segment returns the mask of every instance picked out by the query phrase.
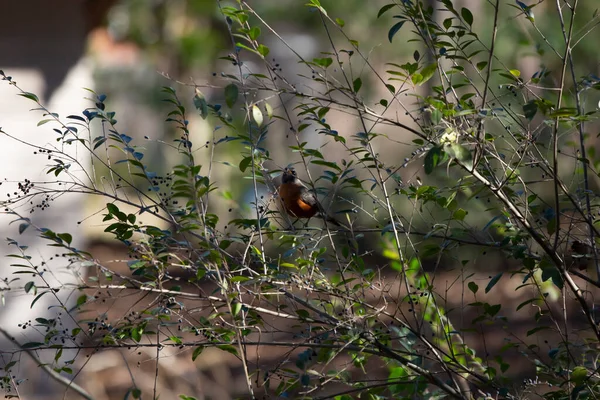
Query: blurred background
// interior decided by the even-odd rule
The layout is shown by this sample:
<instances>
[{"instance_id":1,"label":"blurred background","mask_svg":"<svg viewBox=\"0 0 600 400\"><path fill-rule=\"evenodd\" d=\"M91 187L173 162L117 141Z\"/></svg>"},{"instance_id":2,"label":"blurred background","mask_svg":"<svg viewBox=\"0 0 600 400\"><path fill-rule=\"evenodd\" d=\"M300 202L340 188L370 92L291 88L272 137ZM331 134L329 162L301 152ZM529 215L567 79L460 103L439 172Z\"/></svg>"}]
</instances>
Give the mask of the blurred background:
<instances>
[{"instance_id":1,"label":"blurred background","mask_svg":"<svg viewBox=\"0 0 600 400\"><path fill-rule=\"evenodd\" d=\"M177 162L177 154L164 145L175 139L174 127L164 122L170 109L159 89L166 85L181 89L183 101L191 107L194 83L201 85L209 102L223 102L221 74L237 72L225 58L233 51L228 27L218 7L229 3L209 0L65 0L58 2L31 0L4 2L0 7L0 69L15 79L23 90L37 94L50 110L61 115L78 114L90 105L88 88L106 95L108 108L116 111L120 131L145 144L146 160L156 172L165 173ZM181 392L202 399L229 399L245 393L245 382L236 359L223 352L207 350L195 363L191 361L189 351L164 350L159 361L161 399L174 399ZM402 64L413 59L414 51L424 52L409 29L405 29L390 43L387 38L391 18L377 19L377 13L387 0L321 0L331 17L344 19L346 35L358 41L376 71L385 72L387 62ZM154 384L155 352L136 349L124 354L114 351L95 353L85 364L76 380L99 400L123 398L134 382L148 393ZM38 226L50 226L57 232L71 232L79 243L102 261L113 261L114 268L126 273L128 268L117 260L127 258L123 248L106 239L98 210L105 206L102 198L88 198L85 202L65 196L55 202L49 210L32 216ZM318 14L309 10L303 0L255 0L250 6L295 50L308 60L332 49ZM513 18L514 11L504 2L496 51L498 58L527 77L544 68L555 71L559 60L554 65L540 62L549 49L532 31L525 18ZM31 142L53 142L52 134L37 126L41 116L30 111L31 103L24 99L6 82L0 82L0 127L9 134ZM236 182L227 188L231 194L219 206L224 220L249 215L252 211L246 200L251 194L251 180L242 180L239 168L239 148L228 146L219 150L214 159L223 166L215 171L217 182ZM36 149L3 136L0 145L0 176L10 181L43 180L46 157L36 153ZM269 58L293 84L310 91L310 79L300 78L306 72L286 45L262 27L264 42L270 49ZM33 309L29 307L32 297L7 294L7 306L1 310L0 325L20 341L32 339L21 337L21 324L36 318L44 307L43 302ZM280 122L271 126L269 143L274 169L297 162L286 148L292 143L288 126ZM30 378L35 384L23 383L23 391L32 399L61 399L65 388L55 384L39 369L32 368ZM535 10L538 26L546 35L546 40L560 47L562 36L553 5L542 2ZM492 33L486 28L492 15L486 3L478 0L453 1L455 8L468 7L476 17L484 44L489 42ZM191 112L189 118L194 143L212 141L215 128L210 122ZM585 61L578 65L582 75L598 70L597 49L586 40L577 50L576 59ZM366 73L363 81L365 104L374 104L386 95L386 88ZM414 151L410 135L396 137L407 145L381 150L383 156L399 164ZM339 132L354 133L360 130L357 119L341 114L331 116L331 123ZM36 256L48 261L54 255L32 233L19 239L36 249ZM132 309L137 297L128 302L109 303L97 315L122 315ZM506 259L487 255L483 275L487 276L506 268ZM423 175L419 162L402 173L405 184ZM15 236L15 226L9 226L10 216L0 220L1 237ZM323 139L307 132L302 139L319 148ZM579 11L582 15L593 14L594 0L581 4ZM76 283L85 279L76 272L56 281ZM523 299L510 297L517 283L505 289L506 301L518 303ZM0 267L1 278L10 277L9 262L3 261ZM339 161L343 155L328 151L327 161ZM446 282L444 275L455 266L448 263L437 282ZM249 58L248 69L258 72L262 67ZM575 28L583 35L590 27L583 23ZM492 339L488 346L501 346L501 338ZM9 246L0 247L5 256L13 251ZM2 349L8 349L15 344L5 339ZM489 221L494 215L482 215L481 220ZM14 355L3 355L5 364ZM425 95L428 89L425 84L420 94ZM405 204L409 213L413 205ZM414 125L407 116L405 123ZM364 218L363 223L376 225ZM474 258L481 255L473 250ZM434 8L437 2L429 0Z\"/></svg>"}]
</instances>

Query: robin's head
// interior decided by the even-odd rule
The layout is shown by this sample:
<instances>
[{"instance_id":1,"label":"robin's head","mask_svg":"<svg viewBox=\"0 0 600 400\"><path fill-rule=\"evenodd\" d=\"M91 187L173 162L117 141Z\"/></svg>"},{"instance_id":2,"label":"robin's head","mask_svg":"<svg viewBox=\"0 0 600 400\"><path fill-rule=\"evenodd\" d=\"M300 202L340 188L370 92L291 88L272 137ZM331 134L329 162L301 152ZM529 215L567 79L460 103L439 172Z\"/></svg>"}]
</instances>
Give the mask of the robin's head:
<instances>
[{"instance_id":1,"label":"robin's head","mask_svg":"<svg viewBox=\"0 0 600 400\"><path fill-rule=\"evenodd\" d=\"M283 170L282 179L282 183L293 183L297 178L298 180L296 171L292 168L286 168Z\"/></svg>"}]
</instances>

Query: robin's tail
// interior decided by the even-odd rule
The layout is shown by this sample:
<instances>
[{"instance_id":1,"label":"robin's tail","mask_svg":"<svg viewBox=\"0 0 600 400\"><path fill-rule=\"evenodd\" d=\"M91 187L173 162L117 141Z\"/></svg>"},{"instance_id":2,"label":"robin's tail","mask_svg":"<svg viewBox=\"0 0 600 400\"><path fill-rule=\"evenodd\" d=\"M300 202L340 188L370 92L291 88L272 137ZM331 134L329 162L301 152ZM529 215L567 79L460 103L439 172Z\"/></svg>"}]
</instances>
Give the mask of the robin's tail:
<instances>
[{"instance_id":1,"label":"robin's tail","mask_svg":"<svg viewBox=\"0 0 600 400\"><path fill-rule=\"evenodd\" d=\"M339 227L345 228L344 227L344 226L334 218L328 215L323 213L319 213L318 216L326 221L331 223Z\"/></svg>"}]
</instances>

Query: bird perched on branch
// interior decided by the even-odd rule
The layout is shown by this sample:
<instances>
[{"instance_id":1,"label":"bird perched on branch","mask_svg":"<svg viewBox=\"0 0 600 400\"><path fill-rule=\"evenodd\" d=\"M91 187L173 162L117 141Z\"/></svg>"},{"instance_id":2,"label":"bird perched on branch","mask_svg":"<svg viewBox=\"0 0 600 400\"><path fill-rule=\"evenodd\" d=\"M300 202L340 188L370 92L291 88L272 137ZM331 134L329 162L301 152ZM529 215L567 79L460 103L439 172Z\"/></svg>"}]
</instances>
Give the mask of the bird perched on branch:
<instances>
[{"instance_id":1,"label":"bird perched on branch","mask_svg":"<svg viewBox=\"0 0 600 400\"><path fill-rule=\"evenodd\" d=\"M283 207L289 215L298 218L305 218L309 219L316 216L334 224L338 226L343 226L336 220L325 213L315 194L304 185L297 176L296 171L292 168L285 168L283 172L280 185L278 191Z\"/></svg>"}]
</instances>

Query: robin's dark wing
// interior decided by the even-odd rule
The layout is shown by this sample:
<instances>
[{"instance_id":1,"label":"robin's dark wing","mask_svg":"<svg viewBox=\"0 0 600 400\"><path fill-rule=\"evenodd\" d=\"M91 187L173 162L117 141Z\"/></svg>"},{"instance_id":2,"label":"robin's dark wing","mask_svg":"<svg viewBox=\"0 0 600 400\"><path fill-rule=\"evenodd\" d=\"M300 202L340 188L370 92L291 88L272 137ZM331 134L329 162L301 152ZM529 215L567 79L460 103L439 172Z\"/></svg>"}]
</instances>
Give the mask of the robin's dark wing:
<instances>
[{"instance_id":1,"label":"robin's dark wing","mask_svg":"<svg viewBox=\"0 0 600 400\"><path fill-rule=\"evenodd\" d=\"M293 205L287 210L297 217L306 218L310 218L314 216L319 211L319 207L316 196L305 188L303 187L298 192Z\"/></svg>"},{"instance_id":2,"label":"robin's dark wing","mask_svg":"<svg viewBox=\"0 0 600 400\"><path fill-rule=\"evenodd\" d=\"M301 191L300 198L302 201L312 207L317 207L318 205L318 201L316 195L311 191L305 188L302 189L305 189Z\"/></svg>"},{"instance_id":3,"label":"robin's dark wing","mask_svg":"<svg viewBox=\"0 0 600 400\"><path fill-rule=\"evenodd\" d=\"M307 189L302 192L301 200L309 207L301 207L307 211L310 209L312 214L318 214L321 218L334 224L338 226L343 226L339 222L332 217L326 214L322 207L318 202L317 196L311 191Z\"/></svg>"},{"instance_id":4,"label":"robin's dark wing","mask_svg":"<svg viewBox=\"0 0 600 400\"><path fill-rule=\"evenodd\" d=\"M304 187L288 183L284 183L280 185L279 191L280 197L288 214L292 215L298 218L309 218L315 215L318 209L315 202L316 198L306 194L307 189Z\"/></svg>"}]
</instances>

